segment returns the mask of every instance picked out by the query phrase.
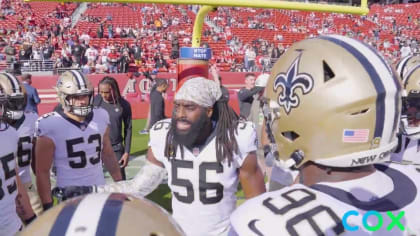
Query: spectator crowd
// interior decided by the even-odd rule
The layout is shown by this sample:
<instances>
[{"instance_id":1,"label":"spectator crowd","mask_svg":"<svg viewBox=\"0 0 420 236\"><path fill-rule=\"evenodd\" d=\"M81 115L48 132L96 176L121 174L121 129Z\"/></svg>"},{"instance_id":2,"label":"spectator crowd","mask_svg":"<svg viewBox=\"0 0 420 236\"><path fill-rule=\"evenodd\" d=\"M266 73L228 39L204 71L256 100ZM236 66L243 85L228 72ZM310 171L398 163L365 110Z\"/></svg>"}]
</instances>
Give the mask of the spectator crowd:
<instances>
[{"instance_id":1,"label":"spectator crowd","mask_svg":"<svg viewBox=\"0 0 420 236\"><path fill-rule=\"evenodd\" d=\"M1 0L0 18L6 22L0 25L0 69L11 68L17 63L22 69L39 70L80 69L84 74L101 73L152 72L176 72L176 60L179 56L179 47L191 44L192 23L198 6L186 6L139 4L90 3L87 10L73 23L71 17L78 5L74 3L48 5L49 9L46 14L39 6L21 1ZM221 71L244 72L254 71L269 72L273 64L287 49L293 42L323 34L337 34L346 35L366 42L380 51L387 60L394 63L400 58L409 55L419 53L420 16L411 14L410 8L415 9L420 8L420 4L413 4L408 7L402 4L384 6L374 5L369 15L363 16L329 13L311 13L295 11L221 7L207 16L203 32L202 46L213 48L213 57L211 63L216 64Z\"/></svg>"}]
</instances>

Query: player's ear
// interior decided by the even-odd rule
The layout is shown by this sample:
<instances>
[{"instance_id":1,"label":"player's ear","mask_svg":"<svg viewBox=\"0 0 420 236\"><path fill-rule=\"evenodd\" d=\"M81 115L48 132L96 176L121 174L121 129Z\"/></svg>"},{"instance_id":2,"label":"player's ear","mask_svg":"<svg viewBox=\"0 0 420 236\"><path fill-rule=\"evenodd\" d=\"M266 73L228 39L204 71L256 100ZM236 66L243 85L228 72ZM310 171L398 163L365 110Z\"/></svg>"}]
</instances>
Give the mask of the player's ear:
<instances>
[{"instance_id":1,"label":"player's ear","mask_svg":"<svg viewBox=\"0 0 420 236\"><path fill-rule=\"evenodd\" d=\"M209 108L207 108L207 115L210 119L212 116L213 112L213 108L211 107Z\"/></svg>"}]
</instances>

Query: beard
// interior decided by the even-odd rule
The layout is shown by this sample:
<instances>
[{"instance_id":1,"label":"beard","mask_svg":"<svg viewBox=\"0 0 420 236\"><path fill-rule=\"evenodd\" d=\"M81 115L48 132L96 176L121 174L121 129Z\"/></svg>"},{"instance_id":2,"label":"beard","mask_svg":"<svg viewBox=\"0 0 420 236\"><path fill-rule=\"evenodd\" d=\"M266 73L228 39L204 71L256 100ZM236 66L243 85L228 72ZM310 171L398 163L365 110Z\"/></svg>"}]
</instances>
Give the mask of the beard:
<instances>
[{"instance_id":1,"label":"beard","mask_svg":"<svg viewBox=\"0 0 420 236\"><path fill-rule=\"evenodd\" d=\"M171 127L173 129L174 133L174 138L177 143L181 145L183 145L187 147L191 147L197 140L198 136L199 138L200 133L208 122L211 120L207 117L206 112L202 112L199 117L197 121L193 122L191 122L185 119L178 119L172 118ZM191 125L188 131L180 132L177 128L177 122L180 121L185 122Z\"/></svg>"}]
</instances>

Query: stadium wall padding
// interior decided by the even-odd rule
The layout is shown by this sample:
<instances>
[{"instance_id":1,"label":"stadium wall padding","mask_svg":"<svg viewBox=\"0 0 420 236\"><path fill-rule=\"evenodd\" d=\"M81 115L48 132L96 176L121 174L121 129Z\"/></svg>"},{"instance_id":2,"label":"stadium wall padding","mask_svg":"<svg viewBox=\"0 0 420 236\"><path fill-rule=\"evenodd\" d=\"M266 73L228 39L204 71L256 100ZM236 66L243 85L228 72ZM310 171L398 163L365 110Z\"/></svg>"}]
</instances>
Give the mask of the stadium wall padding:
<instances>
[{"instance_id":1,"label":"stadium wall padding","mask_svg":"<svg viewBox=\"0 0 420 236\"><path fill-rule=\"evenodd\" d=\"M128 78L127 74L92 74L94 75L87 75L95 88L95 94L97 94L97 86L100 80L105 76L110 76L115 78L118 82L120 87L121 93L130 102L134 119L143 119L147 118L147 114L149 107L148 85L149 81L143 76L136 78L135 89L135 93L124 93L128 84ZM32 78L32 85L37 89L41 99L41 103L38 107L40 115L51 112L57 104L57 97L54 89L58 76L40 76L34 75ZM227 87L230 93L230 99L229 103L238 114L239 112L239 108L237 94L240 88L244 86L244 78L246 73L236 72L220 72L222 79L222 84ZM169 85L165 101L165 112L167 117L171 117L172 103L176 86L177 75L172 73L159 73L157 78L163 78L168 79Z\"/></svg>"}]
</instances>

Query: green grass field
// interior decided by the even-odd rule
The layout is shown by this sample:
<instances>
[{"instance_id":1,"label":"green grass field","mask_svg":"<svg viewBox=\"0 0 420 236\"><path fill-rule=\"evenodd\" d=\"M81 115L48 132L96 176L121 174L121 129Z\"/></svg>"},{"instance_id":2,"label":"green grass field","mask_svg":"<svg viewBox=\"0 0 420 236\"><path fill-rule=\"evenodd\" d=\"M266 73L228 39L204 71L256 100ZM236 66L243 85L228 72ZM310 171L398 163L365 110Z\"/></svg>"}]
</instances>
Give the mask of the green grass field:
<instances>
[{"instance_id":1,"label":"green grass field","mask_svg":"<svg viewBox=\"0 0 420 236\"><path fill-rule=\"evenodd\" d=\"M132 125L132 134L131 151L130 155L137 156L145 154L146 154L148 143L149 136L147 135L141 135L140 136L139 131L143 129L146 123L146 119L141 119L137 120L133 120Z\"/></svg>"},{"instance_id":2,"label":"green grass field","mask_svg":"<svg viewBox=\"0 0 420 236\"><path fill-rule=\"evenodd\" d=\"M139 120L133 120L132 138L131 151L131 160L127 166L126 171L127 179L133 178L138 172L143 165L145 160L145 156L147 149L149 139L149 135L140 135L139 131L143 129L147 120L141 119ZM147 198L157 203L164 208L170 212L172 211L171 206L171 195L170 190L168 186L162 183L154 192L147 196ZM238 200L238 204L242 203L244 200L243 190L239 190L237 194ZM107 178L110 181L109 177L108 175Z\"/></svg>"}]
</instances>

